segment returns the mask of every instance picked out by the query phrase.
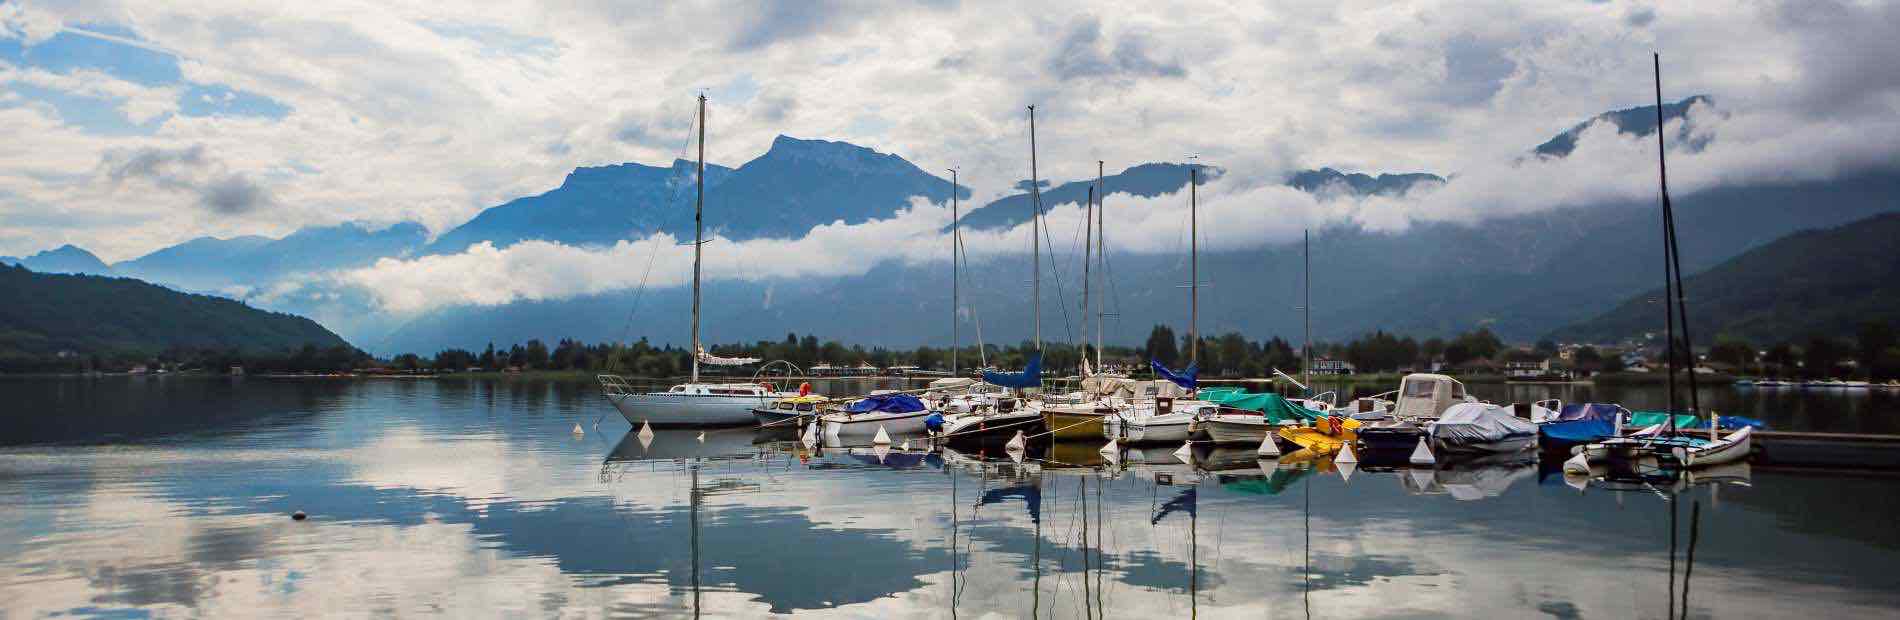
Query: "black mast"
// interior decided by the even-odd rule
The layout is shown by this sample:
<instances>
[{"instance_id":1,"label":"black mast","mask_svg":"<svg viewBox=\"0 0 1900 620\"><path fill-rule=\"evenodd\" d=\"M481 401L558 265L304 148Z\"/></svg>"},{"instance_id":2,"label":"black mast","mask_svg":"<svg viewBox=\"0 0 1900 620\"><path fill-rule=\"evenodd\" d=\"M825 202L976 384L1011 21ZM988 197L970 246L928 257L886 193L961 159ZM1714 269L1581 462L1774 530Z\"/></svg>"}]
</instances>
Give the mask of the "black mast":
<instances>
[{"instance_id":1,"label":"black mast","mask_svg":"<svg viewBox=\"0 0 1900 620\"><path fill-rule=\"evenodd\" d=\"M1664 114L1660 82L1660 56L1653 53L1659 168L1659 180L1665 241L1666 286L1665 290L1668 385L1670 411L1666 422L1667 428L1673 430L1678 401L1675 391L1677 348L1674 326L1679 321L1681 325L1681 356L1688 369L1688 397L1691 413L1699 415L1699 405L1693 348L1686 312L1686 295L1682 286L1678 239L1676 233L1672 203L1667 190L1666 153L1664 142Z\"/></svg>"}]
</instances>

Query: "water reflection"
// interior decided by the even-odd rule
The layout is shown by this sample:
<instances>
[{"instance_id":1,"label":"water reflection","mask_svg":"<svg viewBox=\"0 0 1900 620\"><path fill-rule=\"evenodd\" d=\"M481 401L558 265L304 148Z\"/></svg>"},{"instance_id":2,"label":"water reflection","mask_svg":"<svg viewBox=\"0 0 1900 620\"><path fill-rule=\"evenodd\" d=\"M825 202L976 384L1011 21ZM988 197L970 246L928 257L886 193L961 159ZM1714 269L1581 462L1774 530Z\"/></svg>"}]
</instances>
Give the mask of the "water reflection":
<instances>
[{"instance_id":1,"label":"water reflection","mask_svg":"<svg viewBox=\"0 0 1900 620\"><path fill-rule=\"evenodd\" d=\"M70 429L111 426L133 412L153 419L104 434L66 434L0 451L0 615L546 615L1019 617L1464 615L1591 617L1832 614L1885 615L1900 605L1900 534L1889 525L1900 503L1894 478L1749 469L1705 472L1622 487L1594 480L1575 488L1550 465L1522 459L1416 469L1368 464L1346 479L1329 459L1261 461L1250 451L1199 447L1182 460L1171 446L1101 454L1099 444L1055 444L1016 461L994 454L813 445L751 431L664 430L645 443L614 417L592 428L605 405L583 388L535 382L339 382L324 384L248 381L240 385L127 385L134 394L73 396L66 386L38 386L12 399L55 403ZM293 509L312 515L300 524L284 517Z\"/></svg>"}]
</instances>

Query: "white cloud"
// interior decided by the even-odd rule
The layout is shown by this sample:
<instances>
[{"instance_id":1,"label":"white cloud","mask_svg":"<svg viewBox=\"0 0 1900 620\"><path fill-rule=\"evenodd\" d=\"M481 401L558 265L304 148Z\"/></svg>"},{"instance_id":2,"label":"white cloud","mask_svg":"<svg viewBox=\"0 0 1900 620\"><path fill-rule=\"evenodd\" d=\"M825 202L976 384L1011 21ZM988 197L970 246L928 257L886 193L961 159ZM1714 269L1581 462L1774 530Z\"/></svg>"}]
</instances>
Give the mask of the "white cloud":
<instances>
[{"instance_id":1,"label":"white cloud","mask_svg":"<svg viewBox=\"0 0 1900 620\"><path fill-rule=\"evenodd\" d=\"M471 2L383 3L356 6L98 2L3 5L7 36L43 42L48 23L115 24L150 46L177 54L183 79L267 96L292 110L282 120L169 115L152 136L100 137L41 122L18 126L36 159L0 158L0 214L56 208L73 216L32 226L0 222L0 239L72 240L118 260L202 234L283 234L301 225L416 220L439 232L505 200L546 191L575 166L629 161L666 162L681 153L676 127L688 120L693 92L711 90L713 161L736 165L763 150L776 133L852 141L903 155L927 171L959 166L980 196L998 194L1028 172L1022 105L1038 102L1043 176L1057 180L1089 176L1097 158L1120 164L1180 159L1190 152L1261 181L1304 166L1457 173L1463 181L1423 199L1427 211L1473 217L1489 209L1530 209L1553 201L1520 199L1558 182L1572 198L1603 192L1634 194L1638 181L1509 169L1503 163L1584 117L1648 101L1648 51L1662 47L1670 98L1708 92L1734 115L1707 161L1722 173L1683 170L1685 183L1703 174L1731 180L1746 170L1811 179L1900 159L1895 141L1860 137L1890 135L1900 88L1856 58L1880 58L1900 13L1891 4L1717 3L1350 2L1322 7L1235 2L1179 10L1062 1L1026 12L1021 5L986 1L923 7L823 5L807 16L772 16L721 4L670 5L633 10L611 5ZM271 217L211 217L176 207L193 196L114 196L83 175L107 148L179 148L202 143L241 170L309 169L271 181ZM160 119L177 99L151 87L123 95L128 118ZM1373 204L1355 208L1353 218L1391 228L1406 219ZM1620 159L1599 169L1633 173Z\"/></svg>"}]
</instances>

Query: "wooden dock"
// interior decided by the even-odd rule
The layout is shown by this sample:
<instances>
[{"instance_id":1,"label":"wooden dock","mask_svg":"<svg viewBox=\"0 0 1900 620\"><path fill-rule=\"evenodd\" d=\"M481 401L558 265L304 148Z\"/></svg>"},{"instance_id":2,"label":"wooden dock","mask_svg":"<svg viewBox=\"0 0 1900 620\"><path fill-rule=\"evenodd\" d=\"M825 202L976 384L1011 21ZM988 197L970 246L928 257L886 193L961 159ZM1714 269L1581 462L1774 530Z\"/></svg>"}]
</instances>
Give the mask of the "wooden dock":
<instances>
[{"instance_id":1,"label":"wooden dock","mask_svg":"<svg viewBox=\"0 0 1900 620\"><path fill-rule=\"evenodd\" d=\"M1900 435L1878 434L1795 432L1781 431L1757 431L1752 435L1756 446L1752 461L1757 464L1772 466L1900 470Z\"/></svg>"}]
</instances>

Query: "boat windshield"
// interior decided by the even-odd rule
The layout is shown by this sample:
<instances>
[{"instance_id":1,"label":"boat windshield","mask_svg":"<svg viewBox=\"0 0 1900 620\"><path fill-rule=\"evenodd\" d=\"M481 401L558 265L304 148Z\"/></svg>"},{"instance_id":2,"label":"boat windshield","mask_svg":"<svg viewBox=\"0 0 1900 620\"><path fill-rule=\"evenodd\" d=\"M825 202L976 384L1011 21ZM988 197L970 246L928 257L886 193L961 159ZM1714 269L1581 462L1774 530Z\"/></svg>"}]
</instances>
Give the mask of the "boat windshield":
<instances>
[{"instance_id":1,"label":"boat windshield","mask_svg":"<svg viewBox=\"0 0 1900 620\"><path fill-rule=\"evenodd\" d=\"M1431 397L1433 394L1435 382L1427 380L1415 380L1406 383L1404 395L1410 397Z\"/></svg>"}]
</instances>

